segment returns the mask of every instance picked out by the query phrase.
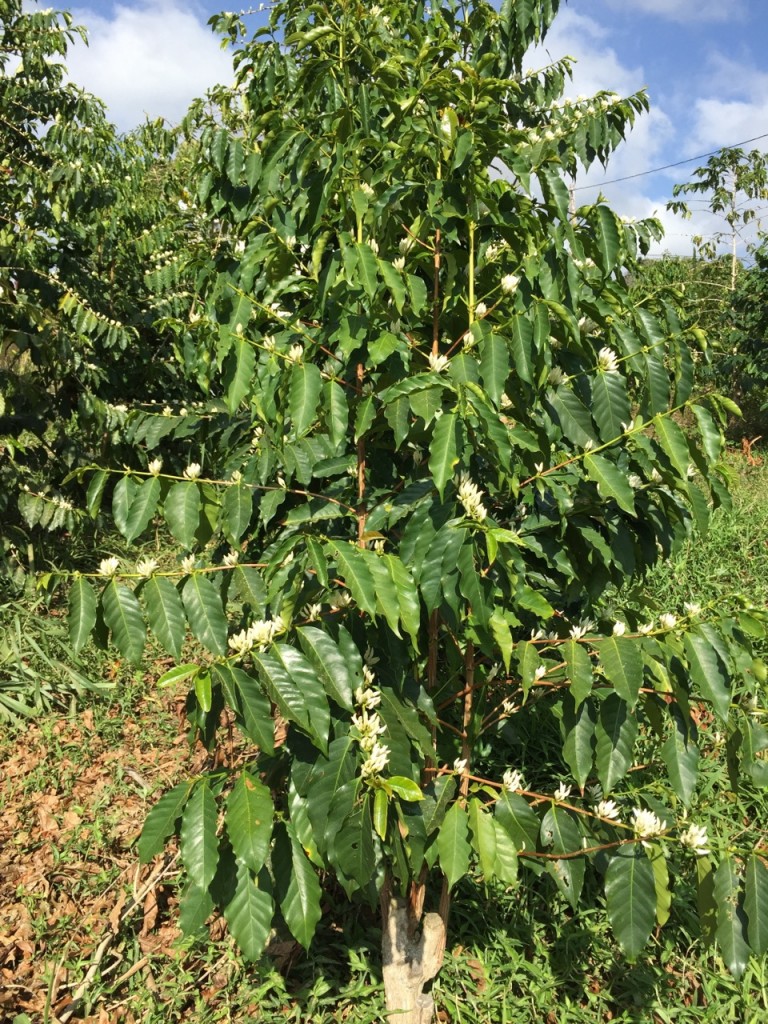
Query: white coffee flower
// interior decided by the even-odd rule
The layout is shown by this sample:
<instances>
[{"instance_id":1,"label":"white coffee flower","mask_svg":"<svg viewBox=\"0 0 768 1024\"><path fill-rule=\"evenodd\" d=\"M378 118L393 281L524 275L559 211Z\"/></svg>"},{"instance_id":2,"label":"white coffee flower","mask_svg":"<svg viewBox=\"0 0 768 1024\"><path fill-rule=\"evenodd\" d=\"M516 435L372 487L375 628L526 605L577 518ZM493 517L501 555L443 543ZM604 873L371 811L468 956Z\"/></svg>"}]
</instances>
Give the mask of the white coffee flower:
<instances>
[{"instance_id":1,"label":"white coffee flower","mask_svg":"<svg viewBox=\"0 0 768 1024\"><path fill-rule=\"evenodd\" d=\"M687 614L692 617L699 615L702 611L702 607L699 603L693 602L684 602L684 608Z\"/></svg>"},{"instance_id":2,"label":"white coffee flower","mask_svg":"<svg viewBox=\"0 0 768 1024\"><path fill-rule=\"evenodd\" d=\"M191 554L184 557L181 562L181 570L186 573L190 573L193 572L196 566L196 558L194 554Z\"/></svg>"},{"instance_id":3,"label":"white coffee flower","mask_svg":"<svg viewBox=\"0 0 768 1024\"><path fill-rule=\"evenodd\" d=\"M487 515L487 511L482 503L483 492L477 487L466 472L462 472L459 477L457 488L457 496L464 508L467 516L479 522L483 522Z\"/></svg>"},{"instance_id":4,"label":"white coffee flower","mask_svg":"<svg viewBox=\"0 0 768 1024\"><path fill-rule=\"evenodd\" d=\"M435 372L440 373L449 365L450 361L449 357L445 355L431 352L428 359L430 369Z\"/></svg>"},{"instance_id":5,"label":"white coffee flower","mask_svg":"<svg viewBox=\"0 0 768 1024\"><path fill-rule=\"evenodd\" d=\"M367 182L363 181L359 185L359 189L369 198L375 196L375 191L371 185Z\"/></svg>"},{"instance_id":6,"label":"white coffee flower","mask_svg":"<svg viewBox=\"0 0 768 1024\"><path fill-rule=\"evenodd\" d=\"M393 268L398 271L402 272L405 267L405 256L401 256L395 258L392 262Z\"/></svg>"},{"instance_id":7,"label":"white coffee flower","mask_svg":"<svg viewBox=\"0 0 768 1024\"><path fill-rule=\"evenodd\" d=\"M662 613L659 618L660 626L664 629L673 629L677 623L677 616L671 613Z\"/></svg>"},{"instance_id":8,"label":"white coffee flower","mask_svg":"<svg viewBox=\"0 0 768 1024\"><path fill-rule=\"evenodd\" d=\"M343 590L335 593L331 596L330 603L331 607L338 610L348 607L352 604L352 598L350 592Z\"/></svg>"},{"instance_id":9,"label":"white coffee flower","mask_svg":"<svg viewBox=\"0 0 768 1024\"><path fill-rule=\"evenodd\" d=\"M166 405L162 411L162 415L165 417L173 417L173 411L171 407Z\"/></svg>"},{"instance_id":10,"label":"white coffee flower","mask_svg":"<svg viewBox=\"0 0 768 1024\"><path fill-rule=\"evenodd\" d=\"M284 629L283 623L279 620L272 621L268 620L256 620L248 627L247 636L252 646L262 650L269 646L273 641L276 634Z\"/></svg>"},{"instance_id":11,"label":"white coffee flower","mask_svg":"<svg viewBox=\"0 0 768 1024\"><path fill-rule=\"evenodd\" d=\"M642 635L648 635L654 631L655 627L653 620L649 622L644 624L641 624L638 628L638 632Z\"/></svg>"},{"instance_id":12,"label":"white coffee flower","mask_svg":"<svg viewBox=\"0 0 768 1024\"><path fill-rule=\"evenodd\" d=\"M525 788L525 782L522 774L519 770L508 769L503 773L502 783L504 790L511 792L519 792Z\"/></svg>"},{"instance_id":13,"label":"white coffee flower","mask_svg":"<svg viewBox=\"0 0 768 1024\"><path fill-rule=\"evenodd\" d=\"M148 465L148 472L153 476L158 476L162 470L163 462L162 458L158 457L151 461Z\"/></svg>"},{"instance_id":14,"label":"white coffee flower","mask_svg":"<svg viewBox=\"0 0 768 1024\"><path fill-rule=\"evenodd\" d=\"M390 754L389 748L383 744L376 742L370 752L368 757L361 767L361 775L364 780L379 776L389 762Z\"/></svg>"},{"instance_id":15,"label":"white coffee flower","mask_svg":"<svg viewBox=\"0 0 768 1024\"><path fill-rule=\"evenodd\" d=\"M597 805L596 812L599 817L606 818L613 821L617 821L619 819L620 813L618 806L613 800L601 800Z\"/></svg>"},{"instance_id":16,"label":"white coffee flower","mask_svg":"<svg viewBox=\"0 0 768 1024\"><path fill-rule=\"evenodd\" d=\"M622 620L617 620L614 624L612 630L613 635L619 637L624 636L626 632L626 625Z\"/></svg>"},{"instance_id":17,"label":"white coffee flower","mask_svg":"<svg viewBox=\"0 0 768 1024\"><path fill-rule=\"evenodd\" d=\"M633 473L628 476L628 482L631 488L638 489L643 486L643 479L637 474Z\"/></svg>"},{"instance_id":18,"label":"white coffee flower","mask_svg":"<svg viewBox=\"0 0 768 1024\"><path fill-rule=\"evenodd\" d=\"M201 473L201 465L195 462L191 462L184 470L182 475L189 480L195 480L199 478Z\"/></svg>"},{"instance_id":19,"label":"white coffee flower","mask_svg":"<svg viewBox=\"0 0 768 1024\"><path fill-rule=\"evenodd\" d=\"M554 366L548 375L548 383L555 388L568 379L567 374L558 366Z\"/></svg>"},{"instance_id":20,"label":"white coffee flower","mask_svg":"<svg viewBox=\"0 0 768 1024\"><path fill-rule=\"evenodd\" d=\"M249 652L253 646L253 642L247 630L243 630L238 633L233 635L228 638L228 647L236 654L241 656Z\"/></svg>"},{"instance_id":21,"label":"white coffee flower","mask_svg":"<svg viewBox=\"0 0 768 1024\"><path fill-rule=\"evenodd\" d=\"M617 354L611 348L607 347L602 347L598 354L598 369L604 372L617 372L619 367Z\"/></svg>"},{"instance_id":22,"label":"white coffee flower","mask_svg":"<svg viewBox=\"0 0 768 1024\"><path fill-rule=\"evenodd\" d=\"M105 576L114 576L119 569L120 565L119 559L115 556L101 560L99 567L99 574Z\"/></svg>"},{"instance_id":23,"label":"white coffee flower","mask_svg":"<svg viewBox=\"0 0 768 1024\"><path fill-rule=\"evenodd\" d=\"M371 710L380 705L381 697L381 692L370 687L365 689L361 686L356 689L354 694L356 703L359 707L365 710Z\"/></svg>"},{"instance_id":24,"label":"white coffee flower","mask_svg":"<svg viewBox=\"0 0 768 1024\"><path fill-rule=\"evenodd\" d=\"M159 567L156 559L152 558L141 558L136 564L135 573L142 577L150 577Z\"/></svg>"},{"instance_id":25,"label":"white coffee flower","mask_svg":"<svg viewBox=\"0 0 768 1024\"><path fill-rule=\"evenodd\" d=\"M414 244L414 239L410 236L406 236L402 238L398 244L399 251L401 255L405 256L410 251Z\"/></svg>"},{"instance_id":26,"label":"white coffee flower","mask_svg":"<svg viewBox=\"0 0 768 1024\"><path fill-rule=\"evenodd\" d=\"M655 812L649 810L638 808L632 810L633 826L636 837L643 839L648 839L660 835L666 828L666 822L659 819Z\"/></svg>"},{"instance_id":27,"label":"white coffee flower","mask_svg":"<svg viewBox=\"0 0 768 1024\"><path fill-rule=\"evenodd\" d=\"M564 801L570 796L572 787L563 783L560 783L554 793L554 799L557 801Z\"/></svg>"},{"instance_id":28,"label":"white coffee flower","mask_svg":"<svg viewBox=\"0 0 768 1024\"><path fill-rule=\"evenodd\" d=\"M368 714L364 708L361 713L352 714L351 722L360 735L358 741L362 750L367 753L372 751L378 741L378 737L386 732L386 726L381 719L378 713Z\"/></svg>"},{"instance_id":29,"label":"white coffee flower","mask_svg":"<svg viewBox=\"0 0 768 1024\"><path fill-rule=\"evenodd\" d=\"M681 844L692 850L696 856L706 856L710 853L708 836L706 826L701 826L692 824L679 836Z\"/></svg>"},{"instance_id":30,"label":"white coffee flower","mask_svg":"<svg viewBox=\"0 0 768 1024\"><path fill-rule=\"evenodd\" d=\"M453 771L459 774L461 774L465 772L468 763L466 758L456 758L453 764Z\"/></svg>"},{"instance_id":31,"label":"white coffee flower","mask_svg":"<svg viewBox=\"0 0 768 1024\"><path fill-rule=\"evenodd\" d=\"M304 352L303 346L300 344L295 344L291 346L287 358L290 363L301 363L303 358Z\"/></svg>"},{"instance_id":32,"label":"white coffee flower","mask_svg":"<svg viewBox=\"0 0 768 1024\"><path fill-rule=\"evenodd\" d=\"M233 548L231 548L224 556L222 561L225 566L232 567L236 566L238 563L240 554L238 550Z\"/></svg>"},{"instance_id":33,"label":"white coffee flower","mask_svg":"<svg viewBox=\"0 0 768 1024\"><path fill-rule=\"evenodd\" d=\"M475 310L475 314L478 319L482 318L486 315L488 311L488 307L484 302L480 302L476 304Z\"/></svg>"}]
</instances>

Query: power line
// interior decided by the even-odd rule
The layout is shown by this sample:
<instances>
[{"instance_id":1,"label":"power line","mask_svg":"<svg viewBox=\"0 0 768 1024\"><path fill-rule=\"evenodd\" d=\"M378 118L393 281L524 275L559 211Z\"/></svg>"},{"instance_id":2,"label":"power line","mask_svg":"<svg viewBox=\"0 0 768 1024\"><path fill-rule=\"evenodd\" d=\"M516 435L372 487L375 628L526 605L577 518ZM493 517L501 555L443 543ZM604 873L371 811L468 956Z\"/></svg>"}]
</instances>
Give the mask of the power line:
<instances>
[{"instance_id":1,"label":"power line","mask_svg":"<svg viewBox=\"0 0 768 1024\"><path fill-rule=\"evenodd\" d=\"M735 149L753 142L768 138L768 132L756 137L728 146L724 146L717 150L658 167L650 170L600 182L601 183L580 186L573 189L574 192L581 191L588 189L600 188L604 185L612 184L626 181L649 175L711 157L728 150Z\"/></svg>"}]
</instances>

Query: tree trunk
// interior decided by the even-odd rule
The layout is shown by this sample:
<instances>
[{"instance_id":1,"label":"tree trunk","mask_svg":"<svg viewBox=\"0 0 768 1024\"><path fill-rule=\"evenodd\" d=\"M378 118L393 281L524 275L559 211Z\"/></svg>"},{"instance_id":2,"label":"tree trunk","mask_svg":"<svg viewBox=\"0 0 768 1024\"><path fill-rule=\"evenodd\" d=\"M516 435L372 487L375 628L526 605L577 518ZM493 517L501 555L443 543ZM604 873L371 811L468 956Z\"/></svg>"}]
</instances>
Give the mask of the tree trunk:
<instances>
[{"instance_id":1,"label":"tree trunk","mask_svg":"<svg viewBox=\"0 0 768 1024\"><path fill-rule=\"evenodd\" d=\"M442 965L446 940L446 928L440 914L432 912L423 915L420 921L412 916L406 900L386 897L382 901L382 937L383 975L387 1012L387 1021L391 1024L432 1024L434 1017L434 1001L430 991L425 991L425 987L436 975Z\"/></svg>"}]
</instances>

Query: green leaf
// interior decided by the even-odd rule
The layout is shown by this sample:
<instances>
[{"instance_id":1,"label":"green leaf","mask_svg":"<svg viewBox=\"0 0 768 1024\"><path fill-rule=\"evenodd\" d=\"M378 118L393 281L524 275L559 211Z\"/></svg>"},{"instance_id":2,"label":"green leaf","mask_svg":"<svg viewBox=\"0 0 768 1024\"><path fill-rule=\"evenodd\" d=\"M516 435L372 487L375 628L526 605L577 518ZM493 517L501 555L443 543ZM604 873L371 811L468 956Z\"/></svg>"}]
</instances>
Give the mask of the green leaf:
<instances>
[{"instance_id":1,"label":"green leaf","mask_svg":"<svg viewBox=\"0 0 768 1024\"><path fill-rule=\"evenodd\" d=\"M329 539L324 546L330 551L336 563L340 573L356 604L374 619L377 611L376 600L376 592L373 577L368 566L366 555L370 558L377 557L371 552L365 552L350 542L337 542Z\"/></svg>"},{"instance_id":2,"label":"green leaf","mask_svg":"<svg viewBox=\"0 0 768 1024\"><path fill-rule=\"evenodd\" d=\"M570 681L570 692L577 707L591 694L593 682L592 662L588 653L584 646L575 640L570 639L560 646L560 652L565 662L566 679Z\"/></svg>"},{"instance_id":3,"label":"green leaf","mask_svg":"<svg viewBox=\"0 0 768 1024\"><path fill-rule=\"evenodd\" d=\"M159 501L161 492L160 483L158 477L151 477L141 484L137 482L130 500L130 505L122 531L126 539L130 543L142 533L155 515Z\"/></svg>"},{"instance_id":4,"label":"green leaf","mask_svg":"<svg viewBox=\"0 0 768 1024\"><path fill-rule=\"evenodd\" d=\"M291 826L287 823L283 826L289 837L289 843L281 843L277 849L278 857L273 861L278 891L278 899L284 919L292 935L304 948L308 949L322 914L321 908L322 890L317 874L301 846Z\"/></svg>"},{"instance_id":5,"label":"green leaf","mask_svg":"<svg viewBox=\"0 0 768 1024\"><path fill-rule=\"evenodd\" d=\"M177 821L180 817L195 782L186 781L178 784L169 791L163 794L149 813L144 823L137 847L138 856L142 863L147 863L163 851L167 838L175 833Z\"/></svg>"},{"instance_id":6,"label":"green leaf","mask_svg":"<svg viewBox=\"0 0 768 1024\"><path fill-rule=\"evenodd\" d=\"M689 806L696 786L699 756L699 751L693 737L685 727L680 714L673 714L673 725L672 730L659 751L669 773L669 780L675 793L685 805Z\"/></svg>"},{"instance_id":7,"label":"green leaf","mask_svg":"<svg viewBox=\"0 0 768 1024\"><path fill-rule=\"evenodd\" d=\"M133 592L112 578L105 588L101 596L101 601L104 619L112 634L113 640L122 655L130 662L137 663L141 660L145 645L146 629L139 604Z\"/></svg>"},{"instance_id":8,"label":"green leaf","mask_svg":"<svg viewBox=\"0 0 768 1024\"><path fill-rule=\"evenodd\" d=\"M472 846L477 854L484 880L489 881L495 875L497 857L496 853L497 841L494 818L485 808L481 800L475 798L469 801L468 810L468 816L472 837Z\"/></svg>"},{"instance_id":9,"label":"green leaf","mask_svg":"<svg viewBox=\"0 0 768 1024\"><path fill-rule=\"evenodd\" d=\"M384 616L390 628L397 638L401 637L399 628L400 610L397 588L388 570L388 566L381 557L375 557L369 560L369 568L374 581L377 611Z\"/></svg>"},{"instance_id":10,"label":"green leaf","mask_svg":"<svg viewBox=\"0 0 768 1024\"><path fill-rule=\"evenodd\" d=\"M330 725L330 712L327 697L313 664L299 651L287 644L275 644L272 650L275 657L282 663L290 678L292 686L300 695L306 709L307 723L305 729L317 747L323 751L327 750Z\"/></svg>"},{"instance_id":11,"label":"green leaf","mask_svg":"<svg viewBox=\"0 0 768 1024\"><path fill-rule=\"evenodd\" d=\"M237 715L240 728L264 753L269 754L274 750L274 722L271 703L262 692L258 680L244 671L229 664L214 664L212 670L222 683L227 700Z\"/></svg>"},{"instance_id":12,"label":"green leaf","mask_svg":"<svg viewBox=\"0 0 768 1024\"><path fill-rule=\"evenodd\" d=\"M256 367L256 350L250 341L241 334L230 332L228 328L223 328L221 333L226 333L230 350L225 362L222 375L222 382L226 407L231 415L235 415L241 404L251 393Z\"/></svg>"},{"instance_id":13,"label":"green leaf","mask_svg":"<svg viewBox=\"0 0 768 1024\"><path fill-rule=\"evenodd\" d=\"M623 435L626 426L630 423L632 418L625 380L619 372L608 372L598 371L592 381L592 413L600 431L601 440L605 442L615 440Z\"/></svg>"},{"instance_id":14,"label":"green leaf","mask_svg":"<svg viewBox=\"0 0 768 1024\"><path fill-rule=\"evenodd\" d=\"M527 694L536 679L536 673L541 665L541 660L535 643L531 642L522 642L517 645L516 652L519 672L524 693Z\"/></svg>"},{"instance_id":15,"label":"green leaf","mask_svg":"<svg viewBox=\"0 0 768 1024\"><path fill-rule=\"evenodd\" d=\"M150 628L164 648L177 659L181 658L181 653L185 632L186 622L181 597L176 587L168 578L161 576L151 576L142 588L141 595L146 604Z\"/></svg>"},{"instance_id":16,"label":"green leaf","mask_svg":"<svg viewBox=\"0 0 768 1024\"><path fill-rule=\"evenodd\" d=\"M604 274L609 274L616 266L620 250L621 226L614 212L604 204L594 206L592 212L596 220L594 237L597 244L600 260L600 265Z\"/></svg>"},{"instance_id":17,"label":"green leaf","mask_svg":"<svg viewBox=\"0 0 768 1024\"><path fill-rule=\"evenodd\" d=\"M208 889L202 890L189 880L181 893L179 901L179 927L185 936L196 935L202 932L208 918L214 910L214 901Z\"/></svg>"},{"instance_id":18,"label":"green leaf","mask_svg":"<svg viewBox=\"0 0 768 1024\"><path fill-rule=\"evenodd\" d=\"M606 678L613 685L616 692L631 708L635 705L643 680L643 663L642 654L637 640L633 638L621 638L612 636L600 641L597 647Z\"/></svg>"},{"instance_id":19,"label":"green leaf","mask_svg":"<svg viewBox=\"0 0 768 1024\"><path fill-rule=\"evenodd\" d=\"M653 868L642 848L623 848L610 858L605 878L606 908L610 924L623 950L631 961L638 957L646 943L654 926L656 915L656 888Z\"/></svg>"},{"instance_id":20,"label":"green leaf","mask_svg":"<svg viewBox=\"0 0 768 1024\"><path fill-rule=\"evenodd\" d=\"M660 844L649 844L650 848L648 854L654 874L656 910L656 921L659 927L663 927L669 919L672 897L667 860L664 854L664 847Z\"/></svg>"},{"instance_id":21,"label":"green leaf","mask_svg":"<svg viewBox=\"0 0 768 1024\"><path fill-rule=\"evenodd\" d=\"M513 885L517 882L518 864L517 849L509 833L503 827L498 819L494 817L493 824L496 835L496 843L495 847L496 857L493 874L505 885Z\"/></svg>"},{"instance_id":22,"label":"green leaf","mask_svg":"<svg viewBox=\"0 0 768 1024\"><path fill-rule=\"evenodd\" d=\"M227 653L227 622L222 605L221 596L215 586L201 573L193 573L184 583L182 591L182 600L193 634L209 651L221 656Z\"/></svg>"},{"instance_id":23,"label":"green leaf","mask_svg":"<svg viewBox=\"0 0 768 1024\"><path fill-rule=\"evenodd\" d=\"M195 676L201 671L201 667L195 663L184 663L173 667L161 675L157 681L156 685L160 688L177 684L184 680L189 679Z\"/></svg>"},{"instance_id":24,"label":"green leaf","mask_svg":"<svg viewBox=\"0 0 768 1024\"><path fill-rule=\"evenodd\" d=\"M711 703L715 713L724 723L728 718L731 701L727 673L715 649L709 640L698 632L691 631L685 634L684 642L691 678L702 697Z\"/></svg>"},{"instance_id":25,"label":"green leaf","mask_svg":"<svg viewBox=\"0 0 768 1024\"><path fill-rule=\"evenodd\" d=\"M231 900L222 910L231 933L243 955L250 961L257 961L263 952L271 931L273 911L273 901L270 894L259 887L248 868L243 863L238 863L235 892Z\"/></svg>"},{"instance_id":26,"label":"green leaf","mask_svg":"<svg viewBox=\"0 0 768 1024\"><path fill-rule=\"evenodd\" d=\"M344 817L341 827L337 829L334 822L334 834L329 844L329 853L334 863L348 879L353 879L361 889L369 884L376 870L376 853L373 841L373 826L370 805L372 801L369 793L360 806L357 796L359 789L357 781L349 786L354 809Z\"/></svg>"},{"instance_id":27,"label":"green leaf","mask_svg":"<svg viewBox=\"0 0 768 1024\"><path fill-rule=\"evenodd\" d=\"M551 847L554 854L574 854L582 849L581 834L572 815L564 808L553 804L542 819L540 834L542 846ZM569 857L547 862L547 869L560 890L574 908L577 906L585 875L585 862L583 857Z\"/></svg>"},{"instance_id":28,"label":"green leaf","mask_svg":"<svg viewBox=\"0 0 768 1024\"><path fill-rule=\"evenodd\" d=\"M302 436L309 430L316 418L322 386L322 378L319 369L314 364L301 362L293 365L291 369L289 396L289 409L293 436L297 438Z\"/></svg>"},{"instance_id":29,"label":"green leaf","mask_svg":"<svg viewBox=\"0 0 768 1024\"><path fill-rule=\"evenodd\" d=\"M602 703L596 731L597 742L596 749L596 761L597 773L605 795L609 794L615 786L625 775L632 761L634 743L638 727L637 719L631 712L626 702L613 692Z\"/></svg>"},{"instance_id":30,"label":"green leaf","mask_svg":"<svg viewBox=\"0 0 768 1024\"><path fill-rule=\"evenodd\" d=\"M447 482L452 478L459 459L459 449L461 438L461 421L458 415L454 413L444 413L436 422L433 433L430 446L429 469L441 499Z\"/></svg>"},{"instance_id":31,"label":"green leaf","mask_svg":"<svg viewBox=\"0 0 768 1024\"><path fill-rule=\"evenodd\" d=\"M421 608L416 585L408 569L399 557L392 555L383 555L382 560L387 567L396 589L401 622L412 639L414 648L417 648L421 630Z\"/></svg>"},{"instance_id":32,"label":"green leaf","mask_svg":"<svg viewBox=\"0 0 768 1024\"><path fill-rule=\"evenodd\" d=\"M578 786L583 790L592 771L595 745L596 711L591 701L582 702L577 708L571 692L563 701L563 729L565 733L565 739L563 747L563 756Z\"/></svg>"},{"instance_id":33,"label":"green leaf","mask_svg":"<svg viewBox=\"0 0 768 1024\"><path fill-rule=\"evenodd\" d=\"M96 470L92 475L88 487L86 497L86 509L91 518L96 518L100 510L103 496L109 476L107 472L103 470Z\"/></svg>"},{"instance_id":34,"label":"green leaf","mask_svg":"<svg viewBox=\"0 0 768 1024\"><path fill-rule=\"evenodd\" d=\"M226 538L233 546L237 545L249 526L253 511L253 494L251 488L239 482L226 488L222 503L222 529Z\"/></svg>"},{"instance_id":35,"label":"green leaf","mask_svg":"<svg viewBox=\"0 0 768 1024\"><path fill-rule=\"evenodd\" d=\"M599 493L605 498L614 498L619 506L631 515L635 515L634 492L628 481L627 476L608 459L600 455L587 455L584 459L584 464L589 476L597 485Z\"/></svg>"},{"instance_id":36,"label":"green leaf","mask_svg":"<svg viewBox=\"0 0 768 1024\"><path fill-rule=\"evenodd\" d=\"M296 629L299 642L305 655L312 664L327 694L341 707L351 711L354 707L353 694L356 683L355 677L350 671L345 657L333 639L321 629L308 626Z\"/></svg>"},{"instance_id":37,"label":"green leaf","mask_svg":"<svg viewBox=\"0 0 768 1024\"><path fill-rule=\"evenodd\" d=\"M206 780L202 780L196 785L184 807L180 833L180 857L191 880L199 889L207 889L215 874L219 856L217 834L217 809L215 799Z\"/></svg>"},{"instance_id":38,"label":"green leaf","mask_svg":"<svg viewBox=\"0 0 768 1024\"><path fill-rule=\"evenodd\" d=\"M259 572L254 566L238 565L233 569L231 588L232 596L237 595L244 604L250 607L254 617L263 617L266 611L267 597L267 589Z\"/></svg>"},{"instance_id":39,"label":"green leaf","mask_svg":"<svg viewBox=\"0 0 768 1024\"><path fill-rule=\"evenodd\" d=\"M76 574L74 578L69 597L68 631L71 645L75 654L79 653L89 638L92 630L96 623L97 613L97 600L93 587L83 576Z\"/></svg>"},{"instance_id":40,"label":"green leaf","mask_svg":"<svg viewBox=\"0 0 768 1024\"><path fill-rule=\"evenodd\" d=\"M235 854L257 875L264 864L269 851L272 834L274 808L269 790L262 782L247 771L243 770L228 797L225 821L227 832Z\"/></svg>"},{"instance_id":41,"label":"green leaf","mask_svg":"<svg viewBox=\"0 0 768 1024\"><path fill-rule=\"evenodd\" d=\"M424 794L420 786L413 780L407 777L401 776L391 776L386 779L387 786L393 790L396 795L406 802L417 802L424 799Z\"/></svg>"},{"instance_id":42,"label":"green leaf","mask_svg":"<svg viewBox=\"0 0 768 1024\"><path fill-rule=\"evenodd\" d=\"M170 488L164 502L164 512L167 523L175 539L187 549L193 549L200 522L201 502L200 492L197 484L191 481L177 482Z\"/></svg>"},{"instance_id":43,"label":"green leaf","mask_svg":"<svg viewBox=\"0 0 768 1024\"><path fill-rule=\"evenodd\" d=\"M527 801L520 794L504 791L497 800L494 811L495 818L510 836L519 852L526 850L533 851L537 849L540 827L539 819Z\"/></svg>"},{"instance_id":44,"label":"green leaf","mask_svg":"<svg viewBox=\"0 0 768 1024\"><path fill-rule=\"evenodd\" d=\"M296 724L312 738L315 733L310 723L308 710L301 692L292 679L283 661L277 658L274 653L268 651L252 655L252 659L270 699L276 706L282 717Z\"/></svg>"},{"instance_id":45,"label":"green leaf","mask_svg":"<svg viewBox=\"0 0 768 1024\"><path fill-rule=\"evenodd\" d=\"M113 490L112 501L112 514L115 524L120 532L125 535L127 530L128 516L133 495L139 484L138 480L126 474L118 482Z\"/></svg>"},{"instance_id":46,"label":"green leaf","mask_svg":"<svg viewBox=\"0 0 768 1024\"><path fill-rule=\"evenodd\" d=\"M764 859L757 855L753 855L746 860L745 881L745 910L748 922L748 936L750 947L755 955L761 956L768 952L768 868Z\"/></svg>"},{"instance_id":47,"label":"green leaf","mask_svg":"<svg viewBox=\"0 0 768 1024\"><path fill-rule=\"evenodd\" d=\"M458 802L454 802L446 814L438 833L436 843L440 861L440 865L450 888L468 872L471 849L468 841L469 827L467 812Z\"/></svg>"},{"instance_id":48,"label":"green leaf","mask_svg":"<svg viewBox=\"0 0 768 1024\"><path fill-rule=\"evenodd\" d=\"M547 392L547 397L557 416L563 436L573 444L582 447L591 444L595 444L597 440L590 413L570 386L564 385Z\"/></svg>"},{"instance_id":49,"label":"green leaf","mask_svg":"<svg viewBox=\"0 0 768 1024\"><path fill-rule=\"evenodd\" d=\"M688 468L692 461L686 436L676 422L669 417L660 415L653 419L653 426L662 447L670 459L682 480L687 480Z\"/></svg>"},{"instance_id":50,"label":"green leaf","mask_svg":"<svg viewBox=\"0 0 768 1024\"><path fill-rule=\"evenodd\" d=\"M480 370L483 386L494 403L498 407L509 373L509 354L506 343L501 337L492 333L485 340L481 349L481 357Z\"/></svg>"},{"instance_id":51,"label":"green leaf","mask_svg":"<svg viewBox=\"0 0 768 1024\"><path fill-rule=\"evenodd\" d=\"M716 939L726 965L733 976L739 978L744 972L748 962L750 950L747 942L748 924L744 908L740 882L736 863L731 856L726 856L721 862L715 874L714 883L714 896L717 906L717 922Z\"/></svg>"}]
</instances>

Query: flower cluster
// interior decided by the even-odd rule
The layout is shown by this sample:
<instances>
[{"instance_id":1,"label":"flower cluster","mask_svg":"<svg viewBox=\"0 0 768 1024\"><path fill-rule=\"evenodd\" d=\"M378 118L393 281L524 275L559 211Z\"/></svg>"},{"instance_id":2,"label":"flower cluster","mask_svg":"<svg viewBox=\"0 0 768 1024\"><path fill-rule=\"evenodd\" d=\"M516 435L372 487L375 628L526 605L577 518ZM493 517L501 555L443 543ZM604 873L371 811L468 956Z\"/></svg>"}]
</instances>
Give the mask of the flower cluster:
<instances>
[{"instance_id":1,"label":"flower cluster","mask_svg":"<svg viewBox=\"0 0 768 1024\"><path fill-rule=\"evenodd\" d=\"M619 367L618 358L615 352L610 347L604 347L599 350L597 365L599 370L605 372L617 372Z\"/></svg>"},{"instance_id":2,"label":"flower cluster","mask_svg":"<svg viewBox=\"0 0 768 1024\"><path fill-rule=\"evenodd\" d=\"M520 792L525 788L525 784L523 776L519 770L513 769L507 769L504 773L502 779L503 790L510 792Z\"/></svg>"},{"instance_id":3,"label":"flower cluster","mask_svg":"<svg viewBox=\"0 0 768 1024\"><path fill-rule=\"evenodd\" d=\"M272 643L276 634L284 629L284 625L281 620L256 620L246 629L228 638L229 646L235 654L242 656L253 649L264 650Z\"/></svg>"},{"instance_id":4,"label":"flower cluster","mask_svg":"<svg viewBox=\"0 0 768 1024\"><path fill-rule=\"evenodd\" d=\"M448 366L450 361L448 356L432 352L428 356L428 361L430 369L435 372L440 373Z\"/></svg>"},{"instance_id":5,"label":"flower cluster","mask_svg":"<svg viewBox=\"0 0 768 1024\"><path fill-rule=\"evenodd\" d=\"M697 856L707 856L710 852L709 847L709 843L706 826L702 826L691 824L679 837L682 845L690 849Z\"/></svg>"},{"instance_id":6,"label":"flower cluster","mask_svg":"<svg viewBox=\"0 0 768 1024\"><path fill-rule=\"evenodd\" d=\"M114 576L118 571L120 564L118 557L110 557L101 560L99 567L99 574L105 576Z\"/></svg>"},{"instance_id":7,"label":"flower cluster","mask_svg":"<svg viewBox=\"0 0 768 1024\"><path fill-rule=\"evenodd\" d=\"M457 488L457 496L463 506L467 516L479 522L483 522L487 515L487 511L482 503L483 492L477 486L466 472L462 472L459 477Z\"/></svg>"},{"instance_id":8,"label":"flower cluster","mask_svg":"<svg viewBox=\"0 0 768 1024\"><path fill-rule=\"evenodd\" d=\"M365 664L363 671L365 685L358 688L355 692L355 699L358 709L352 716L352 725L357 732L357 739L361 750L365 756L361 771L362 780L371 780L377 778L388 764L390 756L390 748L378 740L386 731L386 727L375 709L381 702L381 692L375 688L375 676L370 667Z\"/></svg>"},{"instance_id":9,"label":"flower cluster","mask_svg":"<svg viewBox=\"0 0 768 1024\"><path fill-rule=\"evenodd\" d=\"M643 840L649 839L659 835L667 828L666 821L660 820L656 813L645 809L635 808L632 812L634 834L639 838Z\"/></svg>"}]
</instances>

